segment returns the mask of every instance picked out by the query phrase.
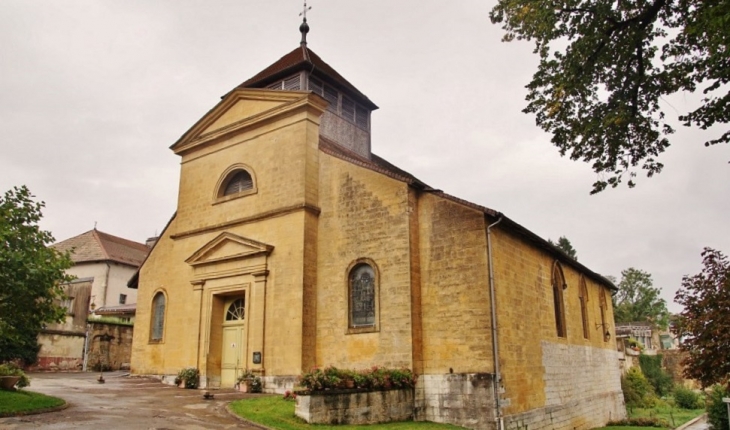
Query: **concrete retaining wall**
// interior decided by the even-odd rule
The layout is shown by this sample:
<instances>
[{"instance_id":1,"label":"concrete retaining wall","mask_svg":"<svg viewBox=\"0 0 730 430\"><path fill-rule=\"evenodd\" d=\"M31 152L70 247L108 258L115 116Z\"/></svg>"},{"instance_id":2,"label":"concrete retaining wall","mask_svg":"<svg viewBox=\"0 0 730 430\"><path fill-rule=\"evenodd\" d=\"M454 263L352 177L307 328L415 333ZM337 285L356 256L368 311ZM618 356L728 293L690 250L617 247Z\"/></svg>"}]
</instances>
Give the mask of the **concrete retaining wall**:
<instances>
[{"instance_id":1,"label":"concrete retaining wall","mask_svg":"<svg viewBox=\"0 0 730 430\"><path fill-rule=\"evenodd\" d=\"M360 392L336 391L297 396L295 414L309 423L324 424L370 424L397 421L405 421L413 418L414 400L414 393L412 389L393 390L370 392Z\"/></svg>"}]
</instances>

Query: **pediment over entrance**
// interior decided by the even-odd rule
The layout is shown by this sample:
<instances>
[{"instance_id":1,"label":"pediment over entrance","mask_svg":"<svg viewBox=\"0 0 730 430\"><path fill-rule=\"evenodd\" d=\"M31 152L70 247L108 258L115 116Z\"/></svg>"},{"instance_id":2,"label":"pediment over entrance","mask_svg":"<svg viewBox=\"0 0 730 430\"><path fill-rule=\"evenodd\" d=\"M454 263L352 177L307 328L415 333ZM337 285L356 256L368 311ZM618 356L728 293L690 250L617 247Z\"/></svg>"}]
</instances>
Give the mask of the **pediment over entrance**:
<instances>
[{"instance_id":1,"label":"pediment over entrance","mask_svg":"<svg viewBox=\"0 0 730 430\"><path fill-rule=\"evenodd\" d=\"M192 266L198 266L207 264L218 263L248 258L260 255L268 255L274 248L273 246L227 232L225 231L202 247L185 261Z\"/></svg>"}]
</instances>

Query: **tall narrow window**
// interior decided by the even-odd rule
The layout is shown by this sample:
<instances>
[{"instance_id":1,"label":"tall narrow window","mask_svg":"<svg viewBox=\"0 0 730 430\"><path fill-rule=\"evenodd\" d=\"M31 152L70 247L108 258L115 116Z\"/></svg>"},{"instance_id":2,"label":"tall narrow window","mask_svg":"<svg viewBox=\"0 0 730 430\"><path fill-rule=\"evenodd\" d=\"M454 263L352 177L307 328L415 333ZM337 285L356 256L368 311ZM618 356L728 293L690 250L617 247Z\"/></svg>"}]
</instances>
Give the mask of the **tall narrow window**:
<instances>
[{"instance_id":1,"label":"tall narrow window","mask_svg":"<svg viewBox=\"0 0 730 430\"><path fill-rule=\"evenodd\" d=\"M151 341L161 341L163 337L166 302L165 296L162 292L158 292L154 297L152 303L152 311L150 337Z\"/></svg>"},{"instance_id":2,"label":"tall narrow window","mask_svg":"<svg viewBox=\"0 0 730 430\"><path fill-rule=\"evenodd\" d=\"M565 317L565 312L563 296L563 290L567 288L563 272L560 263L556 261L553 265L552 278L552 285L554 300L554 306L556 330L559 337L567 337L567 333Z\"/></svg>"},{"instance_id":3,"label":"tall narrow window","mask_svg":"<svg viewBox=\"0 0 730 430\"><path fill-rule=\"evenodd\" d=\"M374 270L369 264L361 263L351 269L349 277L350 315L350 327L356 328L361 327L374 326L376 321L376 279Z\"/></svg>"},{"instance_id":4,"label":"tall narrow window","mask_svg":"<svg viewBox=\"0 0 730 430\"><path fill-rule=\"evenodd\" d=\"M601 319L601 324L602 336L604 339L604 341L609 341L610 335L606 321L607 302L606 298L605 289L601 287L599 294L599 303Z\"/></svg>"},{"instance_id":5,"label":"tall narrow window","mask_svg":"<svg viewBox=\"0 0 730 430\"><path fill-rule=\"evenodd\" d=\"M588 309L587 304L589 299L588 296L586 283L585 278L581 275L580 279L579 292L579 296L581 311L583 331L583 335L585 339L589 339L589 330L588 313Z\"/></svg>"}]
</instances>

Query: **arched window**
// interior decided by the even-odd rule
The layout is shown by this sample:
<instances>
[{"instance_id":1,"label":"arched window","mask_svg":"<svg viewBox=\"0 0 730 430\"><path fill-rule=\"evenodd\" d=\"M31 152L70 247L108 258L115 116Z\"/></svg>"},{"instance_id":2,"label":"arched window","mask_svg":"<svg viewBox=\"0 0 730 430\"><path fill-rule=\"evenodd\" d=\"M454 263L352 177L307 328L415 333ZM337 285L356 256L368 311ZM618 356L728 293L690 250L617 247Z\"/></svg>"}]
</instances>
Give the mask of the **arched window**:
<instances>
[{"instance_id":1,"label":"arched window","mask_svg":"<svg viewBox=\"0 0 730 430\"><path fill-rule=\"evenodd\" d=\"M154 297L152 303L151 324L150 337L151 341L161 341L163 338L166 301L165 295L161 292L158 292Z\"/></svg>"},{"instance_id":2,"label":"arched window","mask_svg":"<svg viewBox=\"0 0 730 430\"><path fill-rule=\"evenodd\" d=\"M377 275L372 265L364 262L359 262L350 269L348 278L349 302L349 326L353 328L368 327L375 328L377 317Z\"/></svg>"},{"instance_id":3,"label":"arched window","mask_svg":"<svg viewBox=\"0 0 730 430\"><path fill-rule=\"evenodd\" d=\"M554 303L555 320L557 335L560 337L567 337L567 333L565 317L565 310L563 296L563 290L567 288L562 268L559 262L555 261L553 265L552 276L552 284Z\"/></svg>"},{"instance_id":4,"label":"arched window","mask_svg":"<svg viewBox=\"0 0 730 430\"><path fill-rule=\"evenodd\" d=\"M226 313L225 320L228 321L243 321L245 317L245 298L239 298L241 299L234 300L229 306Z\"/></svg>"},{"instance_id":5,"label":"arched window","mask_svg":"<svg viewBox=\"0 0 730 430\"><path fill-rule=\"evenodd\" d=\"M606 324L607 299L606 298L605 289L601 287L599 294L599 303L601 319L601 324L602 336L604 341L608 341L610 337L610 333Z\"/></svg>"},{"instance_id":6,"label":"arched window","mask_svg":"<svg viewBox=\"0 0 730 430\"><path fill-rule=\"evenodd\" d=\"M229 167L221 176L217 182L213 199L214 204L223 202L256 193L256 179L253 171L249 166L239 163Z\"/></svg>"},{"instance_id":7,"label":"arched window","mask_svg":"<svg viewBox=\"0 0 730 430\"><path fill-rule=\"evenodd\" d=\"M589 331L588 310L588 306L587 304L589 300L585 278L581 275L580 279L579 292L579 297L581 310L583 333L585 339L590 339Z\"/></svg>"},{"instance_id":8,"label":"arched window","mask_svg":"<svg viewBox=\"0 0 730 430\"><path fill-rule=\"evenodd\" d=\"M237 170L232 176L226 183L224 191L222 196L227 196L240 193L249 190L253 188L253 181L251 176L249 172L245 170Z\"/></svg>"}]
</instances>

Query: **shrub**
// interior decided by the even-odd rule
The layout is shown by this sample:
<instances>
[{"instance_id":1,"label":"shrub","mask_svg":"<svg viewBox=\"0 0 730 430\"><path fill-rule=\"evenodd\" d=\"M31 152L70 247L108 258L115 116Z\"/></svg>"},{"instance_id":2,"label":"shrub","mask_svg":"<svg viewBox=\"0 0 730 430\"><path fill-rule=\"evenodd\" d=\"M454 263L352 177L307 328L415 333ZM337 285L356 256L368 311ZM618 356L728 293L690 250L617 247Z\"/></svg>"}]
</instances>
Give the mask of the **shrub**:
<instances>
[{"instance_id":1,"label":"shrub","mask_svg":"<svg viewBox=\"0 0 730 430\"><path fill-rule=\"evenodd\" d=\"M21 368L16 364L12 362L7 362L9 363L0 364L0 376L20 376L20 381L16 384L17 388L21 389L30 385L30 381Z\"/></svg>"},{"instance_id":2,"label":"shrub","mask_svg":"<svg viewBox=\"0 0 730 430\"><path fill-rule=\"evenodd\" d=\"M682 409L697 409L701 407L700 402L700 395L692 390L685 387L681 385L677 385L674 389L673 394L676 406Z\"/></svg>"},{"instance_id":3,"label":"shrub","mask_svg":"<svg viewBox=\"0 0 730 430\"><path fill-rule=\"evenodd\" d=\"M183 381L186 389L197 389L199 382L199 372L197 368L191 367L187 367L180 370L175 380L175 384L179 384Z\"/></svg>"},{"instance_id":4,"label":"shrub","mask_svg":"<svg viewBox=\"0 0 730 430\"><path fill-rule=\"evenodd\" d=\"M649 418L631 418L622 420L614 421L609 421L606 425L606 427L614 427L618 426L623 427L629 426L630 427L650 427L667 428L671 428L668 422L662 419L654 417Z\"/></svg>"},{"instance_id":5,"label":"shrub","mask_svg":"<svg viewBox=\"0 0 730 430\"><path fill-rule=\"evenodd\" d=\"M642 354L639 357L640 366L642 371L646 378L653 387L655 393L659 396L666 396L672 389L673 385L672 376L662 369L662 355L651 356Z\"/></svg>"},{"instance_id":6,"label":"shrub","mask_svg":"<svg viewBox=\"0 0 730 430\"><path fill-rule=\"evenodd\" d=\"M330 389L336 389L345 388L351 386L358 389L367 390L378 390L394 388L413 388L417 379L410 369L388 369L375 366L369 369L359 371L338 369L333 366L330 366L324 369L315 368L308 372L303 373L300 377L299 383L308 391L320 391Z\"/></svg>"},{"instance_id":7,"label":"shrub","mask_svg":"<svg viewBox=\"0 0 730 430\"><path fill-rule=\"evenodd\" d=\"M727 405L722 401L723 397L730 397L730 390L720 385L714 385L707 394L706 403L706 408L708 416L708 422L712 430L724 430L729 428Z\"/></svg>"},{"instance_id":8,"label":"shrub","mask_svg":"<svg viewBox=\"0 0 730 430\"><path fill-rule=\"evenodd\" d=\"M626 406L630 408L641 407L652 407L656 399L652 386L647 380L639 368L633 367L621 378L621 385L625 400Z\"/></svg>"}]
</instances>

